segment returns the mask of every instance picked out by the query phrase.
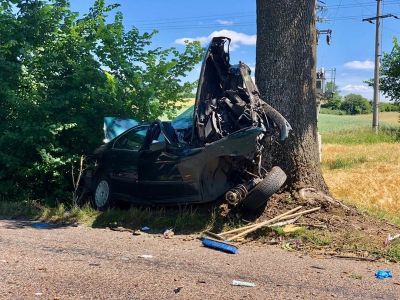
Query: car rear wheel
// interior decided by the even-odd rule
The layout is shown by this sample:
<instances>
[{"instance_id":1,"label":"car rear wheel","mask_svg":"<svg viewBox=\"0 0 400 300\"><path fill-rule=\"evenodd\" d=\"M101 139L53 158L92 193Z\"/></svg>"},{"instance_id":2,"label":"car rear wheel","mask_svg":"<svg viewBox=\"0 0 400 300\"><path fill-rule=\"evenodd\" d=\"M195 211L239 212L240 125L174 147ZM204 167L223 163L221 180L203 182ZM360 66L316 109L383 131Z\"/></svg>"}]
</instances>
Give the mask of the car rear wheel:
<instances>
[{"instance_id":1,"label":"car rear wheel","mask_svg":"<svg viewBox=\"0 0 400 300\"><path fill-rule=\"evenodd\" d=\"M94 204L98 210L103 211L107 209L111 206L112 200L112 194L111 185L109 179L105 177L100 177L98 181L97 182L94 194L93 200Z\"/></svg>"},{"instance_id":2,"label":"car rear wheel","mask_svg":"<svg viewBox=\"0 0 400 300\"><path fill-rule=\"evenodd\" d=\"M280 167L276 166L271 169L271 170L261 182L253 188L245 199L244 199L242 204L245 210L255 212L261 209L267 202L270 197L279 190L286 181L287 177L283 170Z\"/></svg>"}]
</instances>

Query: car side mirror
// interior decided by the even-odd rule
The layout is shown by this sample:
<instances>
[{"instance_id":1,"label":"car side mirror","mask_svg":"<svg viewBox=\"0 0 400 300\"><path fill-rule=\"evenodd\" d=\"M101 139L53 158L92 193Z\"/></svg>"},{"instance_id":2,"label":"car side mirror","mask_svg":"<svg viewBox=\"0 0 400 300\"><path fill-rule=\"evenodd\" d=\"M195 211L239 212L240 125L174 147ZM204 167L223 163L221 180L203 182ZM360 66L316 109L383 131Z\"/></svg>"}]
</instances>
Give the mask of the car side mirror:
<instances>
[{"instance_id":1,"label":"car side mirror","mask_svg":"<svg viewBox=\"0 0 400 300\"><path fill-rule=\"evenodd\" d=\"M166 142L164 141L160 142L158 142L150 144L149 149L149 150L153 152L160 151L164 150L166 147Z\"/></svg>"}]
</instances>

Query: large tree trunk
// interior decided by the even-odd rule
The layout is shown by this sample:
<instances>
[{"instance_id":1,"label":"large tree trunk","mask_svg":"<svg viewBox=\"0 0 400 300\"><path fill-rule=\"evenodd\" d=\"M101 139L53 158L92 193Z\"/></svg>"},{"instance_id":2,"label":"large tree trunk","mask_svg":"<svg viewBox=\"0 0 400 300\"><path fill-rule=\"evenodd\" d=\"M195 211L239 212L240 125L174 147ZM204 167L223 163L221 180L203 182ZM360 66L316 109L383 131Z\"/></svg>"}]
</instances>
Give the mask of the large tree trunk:
<instances>
[{"instance_id":1,"label":"large tree trunk","mask_svg":"<svg viewBox=\"0 0 400 300\"><path fill-rule=\"evenodd\" d=\"M256 67L256 82L263 98L286 117L293 129L288 139L281 145L272 146L272 156L268 164L279 165L288 174L288 188L295 189L306 186L312 186L327 193L328 190L322 175L319 159L319 153L317 131L317 114L315 88L316 66L316 39L315 16L315 0L257 0L257 32Z\"/></svg>"}]
</instances>

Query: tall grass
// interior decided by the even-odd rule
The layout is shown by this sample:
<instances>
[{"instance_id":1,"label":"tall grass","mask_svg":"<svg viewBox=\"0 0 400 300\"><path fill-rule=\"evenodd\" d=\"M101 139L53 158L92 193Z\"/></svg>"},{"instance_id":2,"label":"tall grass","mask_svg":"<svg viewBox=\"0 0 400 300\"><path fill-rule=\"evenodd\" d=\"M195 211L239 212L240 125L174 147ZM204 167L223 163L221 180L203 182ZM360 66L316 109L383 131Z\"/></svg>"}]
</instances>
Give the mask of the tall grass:
<instances>
[{"instance_id":1,"label":"tall grass","mask_svg":"<svg viewBox=\"0 0 400 300\"><path fill-rule=\"evenodd\" d=\"M323 145L323 149L322 162L324 177L331 191L335 197L342 199L376 216L388 218L400 225L400 143L377 143L377 144L341 145L335 144Z\"/></svg>"}]
</instances>

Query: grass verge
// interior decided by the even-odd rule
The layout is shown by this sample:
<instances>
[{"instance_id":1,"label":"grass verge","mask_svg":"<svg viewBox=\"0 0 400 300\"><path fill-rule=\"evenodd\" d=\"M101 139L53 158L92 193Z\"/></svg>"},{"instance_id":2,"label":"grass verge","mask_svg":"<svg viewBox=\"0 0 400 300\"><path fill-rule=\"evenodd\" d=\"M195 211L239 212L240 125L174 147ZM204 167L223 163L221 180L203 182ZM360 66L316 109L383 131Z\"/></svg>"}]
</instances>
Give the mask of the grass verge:
<instances>
[{"instance_id":1,"label":"grass verge","mask_svg":"<svg viewBox=\"0 0 400 300\"><path fill-rule=\"evenodd\" d=\"M133 229L139 229L145 226L150 227L153 232L163 231L168 228L172 228L175 232L183 234L200 232L204 230L212 230L217 232L234 228L242 225L241 221L234 219L222 219L216 212L217 208L209 205L200 206L186 206L171 208L132 207L128 209L123 209L115 208L102 212L96 210L88 204L81 207L77 206L67 206L60 204L54 207L50 207L42 206L34 202L14 202L0 201L0 216L7 218L27 218L35 220L56 223L69 224L80 223L94 228L115 227L123 227Z\"/></svg>"}]
</instances>

